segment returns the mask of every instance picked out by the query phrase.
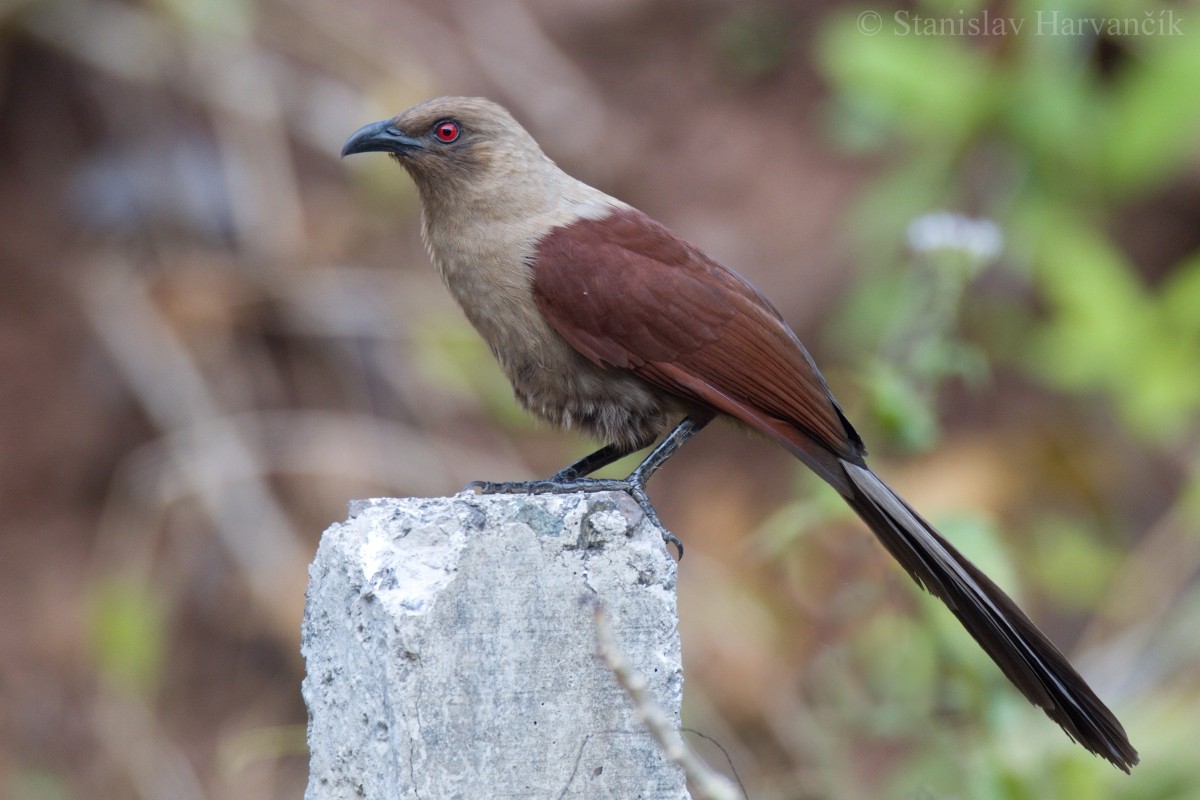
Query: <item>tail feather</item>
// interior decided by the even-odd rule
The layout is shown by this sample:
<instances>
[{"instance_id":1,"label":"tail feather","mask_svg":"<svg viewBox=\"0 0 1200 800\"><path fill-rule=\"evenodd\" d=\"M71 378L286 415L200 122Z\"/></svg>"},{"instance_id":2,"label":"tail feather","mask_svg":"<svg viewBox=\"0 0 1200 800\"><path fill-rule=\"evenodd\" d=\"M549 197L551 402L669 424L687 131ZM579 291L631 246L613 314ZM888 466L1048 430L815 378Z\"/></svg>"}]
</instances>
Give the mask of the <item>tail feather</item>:
<instances>
[{"instance_id":1,"label":"tail feather","mask_svg":"<svg viewBox=\"0 0 1200 800\"><path fill-rule=\"evenodd\" d=\"M942 600L1018 689L1034 704L1042 708L1073 740L1127 772L1140 760L1119 722L1059 651L1005 593L955 549L868 468L844 460L840 461L849 479L848 502L919 585Z\"/></svg>"}]
</instances>

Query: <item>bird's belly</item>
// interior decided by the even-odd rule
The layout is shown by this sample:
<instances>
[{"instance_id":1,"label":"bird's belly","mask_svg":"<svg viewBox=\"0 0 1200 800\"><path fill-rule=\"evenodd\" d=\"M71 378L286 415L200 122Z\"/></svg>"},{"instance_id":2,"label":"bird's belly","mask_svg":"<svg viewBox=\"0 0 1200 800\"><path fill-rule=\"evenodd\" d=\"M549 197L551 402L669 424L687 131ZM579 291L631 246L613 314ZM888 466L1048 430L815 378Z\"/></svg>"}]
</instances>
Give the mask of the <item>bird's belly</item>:
<instances>
[{"instance_id":1,"label":"bird's belly","mask_svg":"<svg viewBox=\"0 0 1200 800\"><path fill-rule=\"evenodd\" d=\"M517 401L530 413L560 428L581 431L605 443L641 447L662 435L682 417L685 411L627 371L598 366L587 360L552 331L547 332L554 337L554 344L543 341L530 352L507 351L503 357L497 354L503 370L512 384Z\"/></svg>"}]
</instances>

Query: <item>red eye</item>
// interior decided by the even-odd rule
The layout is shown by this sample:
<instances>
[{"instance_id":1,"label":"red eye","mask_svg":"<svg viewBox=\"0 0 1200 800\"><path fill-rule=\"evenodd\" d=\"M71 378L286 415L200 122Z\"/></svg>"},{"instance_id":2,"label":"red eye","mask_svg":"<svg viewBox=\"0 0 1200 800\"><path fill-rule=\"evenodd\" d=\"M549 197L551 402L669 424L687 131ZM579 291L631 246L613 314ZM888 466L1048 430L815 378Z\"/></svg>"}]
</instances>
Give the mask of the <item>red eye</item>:
<instances>
[{"instance_id":1,"label":"red eye","mask_svg":"<svg viewBox=\"0 0 1200 800\"><path fill-rule=\"evenodd\" d=\"M455 122L451 120L444 120L436 123L433 130L435 138L444 143L449 143L454 141L460 136L460 126Z\"/></svg>"}]
</instances>

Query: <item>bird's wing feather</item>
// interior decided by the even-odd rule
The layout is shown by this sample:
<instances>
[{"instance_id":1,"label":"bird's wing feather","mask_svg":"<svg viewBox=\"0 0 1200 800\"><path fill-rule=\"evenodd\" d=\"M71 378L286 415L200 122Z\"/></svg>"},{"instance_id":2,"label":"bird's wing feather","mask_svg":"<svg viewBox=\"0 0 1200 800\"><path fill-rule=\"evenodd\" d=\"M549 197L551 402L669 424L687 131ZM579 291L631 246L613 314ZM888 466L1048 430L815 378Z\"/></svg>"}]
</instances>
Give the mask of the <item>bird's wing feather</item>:
<instances>
[{"instance_id":1,"label":"bird's wing feather","mask_svg":"<svg viewBox=\"0 0 1200 800\"><path fill-rule=\"evenodd\" d=\"M714 407L795 448L798 432L840 458L858 459L863 453L862 441L842 413L806 350L770 303L756 289L642 213L632 210L616 210L602 219L583 219L553 230L539 242L532 264L534 296L544 317L565 340L593 362L629 370L653 384L685 398Z\"/></svg>"}]
</instances>

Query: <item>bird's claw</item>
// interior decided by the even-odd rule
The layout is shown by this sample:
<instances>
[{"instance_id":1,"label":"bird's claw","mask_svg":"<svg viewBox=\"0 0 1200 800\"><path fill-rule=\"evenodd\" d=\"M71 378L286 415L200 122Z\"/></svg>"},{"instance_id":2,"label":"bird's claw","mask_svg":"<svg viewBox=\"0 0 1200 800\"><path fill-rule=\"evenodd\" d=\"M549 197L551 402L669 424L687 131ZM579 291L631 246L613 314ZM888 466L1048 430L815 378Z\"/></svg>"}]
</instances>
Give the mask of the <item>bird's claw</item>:
<instances>
[{"instance_id":1,"label":"bird's claw","mask_svg":"<svg viewBox=\"0 0 1200 800\"><path fill-rule=\"evenodd\" d=\"M681 561L684 554L684 546L681 540L667 529L661 527L662 533L662 537L665 545L673 545L677 553L677 561Z\"/></svg>"},{"instance_id":2,"label":"bird's claw","mask_svg":"<svg viewBox=\"0 0 1200 800\"><path fill-rule=\"evenodd\" d=\"M681 540L667 529L657 515L641 482L631 479L623 482L627 485L623 488L638 504L650 522L661 531L664 544L674 546L677 552L677 560L681 560L684 552L684 546Z\"/></svg>"}]
</instances>

